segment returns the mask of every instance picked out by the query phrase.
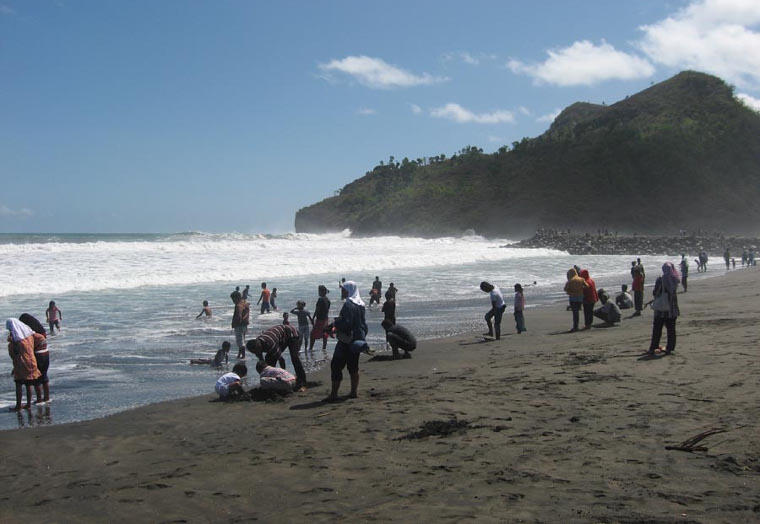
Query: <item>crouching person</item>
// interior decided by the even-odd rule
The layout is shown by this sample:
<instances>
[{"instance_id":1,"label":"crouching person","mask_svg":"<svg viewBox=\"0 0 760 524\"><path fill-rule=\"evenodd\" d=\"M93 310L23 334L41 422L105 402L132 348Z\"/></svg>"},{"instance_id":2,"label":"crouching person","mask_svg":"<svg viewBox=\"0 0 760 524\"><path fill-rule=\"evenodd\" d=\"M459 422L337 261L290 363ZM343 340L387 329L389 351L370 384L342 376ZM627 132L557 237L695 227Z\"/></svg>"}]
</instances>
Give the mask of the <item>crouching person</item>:
<instances>
[{"instance_id":1,"label":"crouching person","mask_svg":"<svg viewBox=\"0 0 760 524\"><path fill-rule=\"evenodd\" d=\"M260 360L256 365L256 369L260 376L260 389L267 391L273 391L283 395L289 394L297 390L297 384L296 377L285 369L273 367L269 365L264 361Z\"/></svg>"},{"instance_id":2,"label":"crouching person","mask_svg":"<svg viewBox=\"0 0 760 524\"><path fill-rule=\"evenodd\" d=\"M604 321L606 326L611 326L621 321L621 312L618 306L613 302L609 300L609 296L604 290L600 290L598 294L600 300L602 304L602 306L594 311L594 316Z\"/></svg>"},{"instance_id":3,"label":"crouching person","mask_svg":"<svg viewBox=\"0 0 760 524\"><path fill-rule=\"evenodd\" d=\"M225 401L239 398L245 393L242 386L242 380L247 374L247 368L245 364L239 363L233 367L232 372L224 373L217 381L215 387L215 392L219 395L219 399Z\"/></svg>"},{"instance_id":4,"label":"crouching person","mask_svg":"<svg viewBox=\"0 0 760 524\"><path fill-rule=\"evenodd\" d=\"M409 352L416 349L416 339L407 328L397 324L393 324L387 319L381 323L386 332L386 341L391 347L393 354L393 359L401 358L398 349L402 349L404 352L403 358L407 359L412 357Z\"/></svg>"}]
</instances>

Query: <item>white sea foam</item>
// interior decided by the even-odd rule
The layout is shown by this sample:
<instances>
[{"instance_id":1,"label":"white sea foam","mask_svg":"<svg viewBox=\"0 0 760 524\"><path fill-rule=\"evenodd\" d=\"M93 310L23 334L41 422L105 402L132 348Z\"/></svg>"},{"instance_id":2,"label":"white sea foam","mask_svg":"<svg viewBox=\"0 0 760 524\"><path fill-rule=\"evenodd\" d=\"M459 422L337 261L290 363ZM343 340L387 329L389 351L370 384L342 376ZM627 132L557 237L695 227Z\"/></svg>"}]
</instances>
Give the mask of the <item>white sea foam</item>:
<instances>
[{"instance_id":1,"label":"white sea foam","mask_svg":"<svg viewBox=\"0 0 760 524\"><path fill-rule=\"evenodd\" d=\"M92 291L106 289L126 289L144 286L196 284L209 282L293 277L331 272L340 275L359 272L455 265L557 254L550 250L499 249L505 240L493 241L476 236L430 239L389 236L368 238L353 238L345 233L318 235L311 234L261 235L186 233L176 235L112 240L95 237L90 242L78 237L75 241L64 242L64 237L34 241L0 243L0 296L44 293L51 296L71 291Z\"/></svg>"}]
</instances>

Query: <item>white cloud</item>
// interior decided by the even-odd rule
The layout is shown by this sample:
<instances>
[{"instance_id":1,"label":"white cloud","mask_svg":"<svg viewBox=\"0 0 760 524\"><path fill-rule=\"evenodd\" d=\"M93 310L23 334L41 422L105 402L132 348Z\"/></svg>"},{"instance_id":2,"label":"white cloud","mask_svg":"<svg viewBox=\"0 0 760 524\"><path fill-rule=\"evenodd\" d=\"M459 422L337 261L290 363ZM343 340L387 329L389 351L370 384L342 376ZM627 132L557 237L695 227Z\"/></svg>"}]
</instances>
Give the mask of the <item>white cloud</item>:
<instances>
[{"instance_id":1,"label":"white cloud","mask_svg":"<svg viewBox=\"0 0 760 524\"><path fill-rule=\"evenodd\" d=\"M498 110L493 112L477 114L455 103L449 103L444 106L432 109L429 114L434 117L448 119L460 123L473 123L486 124L509 123L514 123L515 119L512 112L504 110Z\"/></svg>"},{"instance_id":2,"label":"white cloud","mask_svg":"<svg viewBox=\"0 0 760 524\"><path fill-rule=\"evenodd\" d=\"M357 110L357 114L366 116L371 115L375 115L376 113L375 109L370 108L366 108L362 107Z\"/></svg>"},{"instance_id":3,"label":"white cloud","mask_svg":"<svg viewBox=\"0 0 760 524\"><path fill-rule=\"evenodd\" d=\"M11 217L29 217L34 215L34 211L28 208L23 207L18 209L12 209L4 205L0 204L0 216Z\"/></svg>"},{"instance_id":4,"label":"white cloud","mask_svg":"<svg viewBox=\"0 0 760 524\"><path fill-rule=\"evenodd\" d=\"M465 51L459 51L457 52L448 52L443 55L443 60L446 61L460 60L466 64L475 65L479 65L480 59Z\"/></svg>"},{"instance_id":5,"label":"white cloud","mask_svg":"<svg viewBox=\"0 0 760 524\"><path fill-rule=\"evenodd\" d=\"M760 0L696 0L668 17L653 24L640 27L644 37L638 42L639 48L653 61L669 67L682 69L687 68L708 71L744 88L760 86L760 34L757 27L760 23Z\"/></svg>"},{"instance_id":6,"label":"white cloud","mask_svg":"<svg viewBox=\"0 0 760 524\"><path fill-rule=\"evenodd\" d=\"M492 136L488 136L488 138L489 142L496 143L506 143L506 139L502 137L496 136L490 135Z\"/></svg>"},{"instance_id":7,"label":"white cloud","mask_svg":"<svg viewBox=\"0 0 760 524\"><path fill-rule=\"evenodd\" d=\"M547 114L541 116L536 119L537 122L548 123L552 123L561 112L562 111L559 107L556 110L551 113Z\"/></svg>"},{"instance_id":8,"label":"white cloud","mask_svg":"<svg viewBox=\"0 0 760 524\"><path fill-rule=\"evenodd\" d=\"M530 116L531 115L531 111L527 108L523 106L519 106L518 109L518 111L522 114L526 116Z\"/></svg>"},{"instance_id":9,"label":"white cloud","mask_svg":"<svg viewBox=\"0 0 760 524\"><path fill-rule=\"evenodd\" d=\"M363 56L348 56L339 60L335 59L325 64L319 64L319 68L328 75L335 71L349 75L365 86L376 89L385 89L399 87L411 87L421 85L427 85L447 81L447 77L437 77L426 73L416 74L387 63L383 59Z\"/></svg>"},{"instance_id":10,"label":"white cloud","mask_svg":"<svg viewBox=\"0 0 760 524\"><path fill-rule=\"evenodd\" d=\"M411 103L410 106L412 113L416 114L420 114L422 112L422 108L419 105Z\"/></svg>"},{"instance_id":11,"label":"white cloud","mask_svg":"<svg viewBox=\"0 0 760 524\"><path fill-rule=\"evenodd\" d=\"M4 4L0 4L0 15L12 15L16 13L14 9L9 6Z\"/></svg>"},{"instance_id":12,"label":"white cloud","mask_svg":"<svg viewBox=\"0 0 760 524\"><path fill-rule=\"evenodd\" d=\"M545 61L537 64L526 64L518 60L513 59L508 62L507 66L513 73L531 76L536 84L547 83L561 86L590 85L613 79L627 80L648 77L654 73L654 68L646 59L620 51L604 41L597 45L587 40L573 42L569 47L547 51L548 57Z\"/></svg>"},{"instance_id":13,"label":"white cloud","mask_svg":"<svg viewBox=\"0 0 760 524\"><path fill-rule=\"evenodd\" d=\"M756 111L760 112L760 99L756 98L744 93L740 93L735 96L748 107Z\"/></svg>"}]
</instances>

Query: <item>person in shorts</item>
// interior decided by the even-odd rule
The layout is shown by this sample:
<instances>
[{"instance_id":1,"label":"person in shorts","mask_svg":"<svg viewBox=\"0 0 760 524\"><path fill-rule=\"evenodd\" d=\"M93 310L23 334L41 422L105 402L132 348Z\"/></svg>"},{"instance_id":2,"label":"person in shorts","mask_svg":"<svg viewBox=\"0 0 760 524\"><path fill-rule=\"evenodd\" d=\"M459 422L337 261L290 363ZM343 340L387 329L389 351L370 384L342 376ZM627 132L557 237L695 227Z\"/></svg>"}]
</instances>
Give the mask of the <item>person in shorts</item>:
<instances>
[{"instance_id":1,"label":"person in shorts","mask_svg":"<svg viewBox=\"0 0 760 524\"><path fill-rule=\"evenodd\" d=\"M311 333L309 350L312 351L315 341L320 338L322 339L323 351L326 351L327 341L329 334L328 326L329 322L329 312L331 305L331 301L327 298L328 290L323 284L318 287L318 293L319 297L315 307L313 327Z\"/></svg>"},{"instance_id":2,"label":"person in shorts","mask_svg":"<svg viewBox=\"0 0 760 524\"><path fill-rule=\"evenodd\" d=\"M49 307L46 311L46 319L48 323L49 327L49 331L51 335L55 334L55 327L60 331L60 323L62 320L62 313L60 309L56 306L55 301L49 301Z\"/></svg>"}]
</instances>

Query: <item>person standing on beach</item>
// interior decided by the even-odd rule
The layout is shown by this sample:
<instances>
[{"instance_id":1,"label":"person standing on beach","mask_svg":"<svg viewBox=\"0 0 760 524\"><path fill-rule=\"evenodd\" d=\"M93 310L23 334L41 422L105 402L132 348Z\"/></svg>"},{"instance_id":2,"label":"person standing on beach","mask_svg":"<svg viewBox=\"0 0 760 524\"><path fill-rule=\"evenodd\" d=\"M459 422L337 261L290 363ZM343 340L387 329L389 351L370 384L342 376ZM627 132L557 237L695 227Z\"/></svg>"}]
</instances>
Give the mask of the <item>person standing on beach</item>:
<instances>
[{"instance_id":1,"label":"person standing on beach","mask_svg":"<svg viewBox=\"0 0 760 524\"><path fill-rule=\"evenodd\" d=\"M242 298L247 301L249 296L250 290L250 286L248 285L246 285L242 293Z\"/></svg>"},{"instance_id":2,"label":"person standing on beach","mask_svg":"<svg viewBox=\"0 0 760 524\"><path fill-rule=\"evenodd\" d=\"M8 332L8 351L13 363L12 375L14 379L16 391L16 405L9 411L17 411L30 408L31 400L31 389L41 374L37 366L34 355L35 337L41 337L28 326L17 319L12 318L6 320L6 328ZM26 404L22 405L23 391L25 385L27 400Z\"/></svg>"},{"instance_id":3,"label":"person standing on beach","mask_svg":"<svg viewBox=\"0 0 760 524\"><path fill-rule=\"evenodd\" d=\"M34 341L34 355L37 367L41 374L34 384L36 396L36 404L50 401L49 382L47 372L49 368L49 350L47 344L47 334L41 323L33 316L27 313L23 313L19 318L20 321L28 326L35 332Z\"/></svg>"},{"instance_id":4,"label":"person standing on beach","mask_svg":"<svg viewBox=\"0 0 760 524\"><path fill-rule=\"evenodd\" d=\"M584 291L588 286L585 280L578 275L575 268L571 268L567 273L567 281L563 290L569 295L569 304L572 311L573 326L570 332L577 332L579 323L579 314L584 298Z\"/></svg>"},{"instance_id":5,"label":"person standing on beach","mask_svg":"<svg viewBox=\"0 0 760 524\"><path fill-rule=\"evenodd\" d=\"M503 314L506 308L506 305L502 294L499 288L488 282L484 281L480 283L481 291L488 293L491 303L491 309L486 313L484 317L488 327L488 333L483 335L493 337L497 340L500 340L501 323Z\"/></svg>"},{"instance_id":6,"label":"person standing on beach","mask_svg":"<svg viewBox=\"0 0 760 524\"><path fill-rule=\"evenodd\" d=\"M395 301L397 291L398 291L393 282L391 282L385 294L385 299L388 300L392 299Z\"/></svg>"},{"instance_id":7,"label":"person standing on beach","mask_svg":"<svg viewBox=\"0 0 760 524\"><path fill-rule=\"evenodd\" d=\"M278 309L276 305L277 293L277 288L273 288L270 297L270 304L273 311L278 311Z\"/></svg>"},{"instance_id":8,"label":"person standing on beach","mask_svg":"<svg viewBox=\"0 0 760 524\"><path fill-rule=\"evenodd\" d=\"M356 284L352 281L348 281L342 284L342 288L346 291L347 298L334 324L338 334L338 341L335 347L331 363L331 391L325 401L333 402L338 400L338 392L343 377L342 370L346 366L350 375L351 385L349 398L356 398L359 382L359 356L361 351L367 347L365 341L368 330L365 315L365 305L361 298Z\"/></svg>"},{"instance_id":9,"label":"person standing on beach","mask_svg":"<svg viewBox=\"0 0 760 524\"><path fill-rule=\"evenodd\" d=\"M298 331L291 325L276 325L264 331L264 332L256 338L247 342L247 348L261 360L265 360L271 367L278 363L285 369L284 360L281 356L287 347L293 365L297 380L297 391L306 391L306 376L305 371L299 356L300 339Z\"/></svg>"},{"instance_id":10,"label":"person standing on beach","mask_svg":"<svg viewBox=\"0 0 760 524\"><path fill-rule=\"evenodd\" d=\"M385 300L381 309L384 315L384 320L388 320L391 324L395 325L396 321L396 304L394 298L389 298Z\"/></svg>"},{"instance_id":11,"label":"person standing on beach","mask_svg":"<svg viewBox=\"0 0 760 524\"><path fill-rule=\"evenodd\" d=\"M318 285L318 297L315 307L313 328L311 333L309 350L312 351L316 339L322 338L323 351L326 351L327 340L329 335L328 329L329 317L329 312L331 305L330 301L327 297L328 291L324 285Z\"/></svg>"},{"instance_id":12,"label":"person standing on beach","mask_svg":"<svg viewBox=\"0 0 760 524\"><path fill-rule=\"evenodd\" d=\"M305 301L299 300L296 307L291 310L290 313L296 315L298 320L299 346L298 345L300 351L301 341L304 347L305 354L309 345L310 338L309 334L310 330L310 323L313 324L313 318L308 310L305 309Z\"/></svg>"},{"instance_id":13,"label":"person standing on beach","mask_svg":"<svg viewBox=\"0 0 760 524\"><path fill-rule=\"evenodd\" d=\"M374 303L380 304L380 300L382 287L382 282L380 281L378 276L376 276L372 284L372 287L370 291L370 298L369 307Z\"/></svg>"},{"instance_id":14,"label":"person standing on beach","mask_svg":"<svg viewBox=\"0 0 760 524\"><path fill-rule=\"evenodd\" d=\"M235 290L230 294L230 297L233 303L233 304L237 304L238 302L242 297L239 286L236 286Z\"/></svg>"},{"instance_id":15,"label":"person standing on beach","mask_svg":"<svg viewBox=\"0 0 760 524\"><path fill-rule=\"evenodd\" d=\"M589 271L585 269L580 272L580 277L584 279L587 285L583 290L583 295L584 329L590 329L593 323L594 313L594 307L597 301L599 300L594 280L590 276Z\"/></svg>"},{"instance_id":16,"label":"person standing on beach","mask_svg":"<svg viewBox=\"0 0 760 524\"><path fill-rule=\"evenodd\" d=\"M681 275L681 283L685 294L687 291L687 281L688 277L689 267L688 261L685 254L682 254L682 258L680 263Z\"/></svg>"},{"instance_id":17,"label":"person standing on beach","mask_svg":"<svg viewBox=\"0 0 760 524\"><path fill-rule=\"evenodd\" d=\"M643 267L640 263L633 266L631 271L633 278L632 287L634 294L634 305L635 311L632 316L639 316L642 314L643 306L643 296L645 280L645 277Z\"/></svg>"},{"instance_id":18,"label":"person standing on beach","mask_svg":"<svg viewBox=\"0 0 760 524\"><path fill-rule=\"evenodd\" d=\"M237 359L245 359L245 354L246 345L245 337L249 323L250 311L249 303L241 297L236 302L231 325L234 331L236 343L238 347Z\"/></svg>"},{"instance_id":19,"label":"person standing on beach","mask_svg":"<svg viewBox=\"0 0 760 524\"><path fill-rule=\"evenodd\" d=\"M207 319L208 318L212 317L212 312L211 308L210 308L207 300L205 300L201 303L203 307L201 312L196 316L196 319L200 319L200 318L205 315Z\"/></svg>"},{"instance_id":20,"label":"person standing on beach","mask_svg":"<svg viewBox=\"0 0 760 524\"><path fill-rule=\"evenodd\" d=\"M50 301L48 309L46 311L46 319L49 326L49 331L52 336L56 327L58 329L60 333L60 324L62 320L62 312L56 305L55 301Z\"/></svg>"},{"instance_id":21,"label":"person standing on beach","mask_svg":"<svg viewBox=\"0 0 760 524\"><path fill-rule=\"evenodd\" d=\"M261 287L262 291L256 305L260 304L260 314L269 313L271 309L270 304L270 296L271 294L267 287L265 282L261 282Z\"/></svg>"},{"instance_id":22,"label":"person standing on beach","mask_svg":"<svg viewBox=\"0 0 760 524\"><path fill-rule=\"evenodd\" d=\"M653 356L660 347L660 343L663 325L667 328L667 346L664 354L670 354L675 351L676 341L676 321L680 313L677 297L677 288L680 276L672 263L666 262L662 267L662 276L658 277L653 292L655 299L653 306L654 312L653 329L648 355ZM663 307L656 306L657 299L664 295Z\"/></svg>"},{"instance_id":23,"label":"person standing on beach","mask_svg":"<svg viewBox=\"0 0 760 524\"><path fill-rule=\"evenodd\" d=\"M519 282L514 285L515 294L514 297L514 316L516 324L516 329L518 334L527 331L524 318L525 299L522 286Z\"/></svg>"},{"instance_id":24,"label":"person standing on beach","mask_svg":"<svg viewBox=\"0 0 760 524\"><path fill-rule=\"evenodd\" d=\"M730 258L731 260L730 252L728 248L726 248L724 252L723 256L725 263L727 271L728 270L730 269Z\"/></svg>"}]
</instances>

